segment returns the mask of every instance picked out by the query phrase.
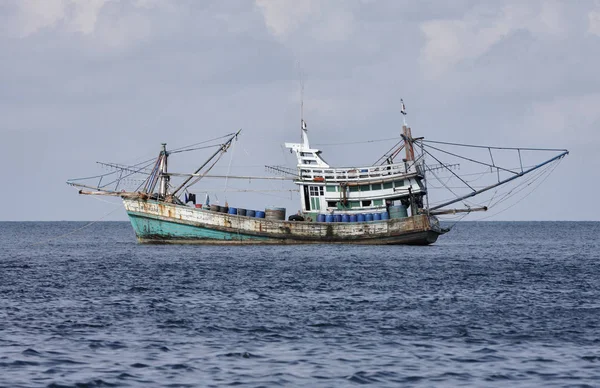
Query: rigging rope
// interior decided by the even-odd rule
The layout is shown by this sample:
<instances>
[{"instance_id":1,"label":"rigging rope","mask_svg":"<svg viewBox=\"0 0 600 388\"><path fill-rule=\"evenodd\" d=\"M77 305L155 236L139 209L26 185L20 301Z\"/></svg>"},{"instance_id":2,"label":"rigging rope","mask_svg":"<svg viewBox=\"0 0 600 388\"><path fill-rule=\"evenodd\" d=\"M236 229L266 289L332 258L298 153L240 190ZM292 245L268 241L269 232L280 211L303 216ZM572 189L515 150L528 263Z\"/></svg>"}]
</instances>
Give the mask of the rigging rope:
<instances>
[{"instance_id":1,"label":"rigging rope","mask_svg":"<svg viewBox=\"0 0 600 388\"><path fill-rule=\"evenodd\" d=\"M479 221L491 218L504 212L508 210L516 205L522 201L534 192L537 188L541 186L551 174L558 165L560 163L556 163L552 169L546 175L533 189L524 196L517 201L506 208L503 209L498 212L495 213L478 219L473 221ZM519 191L521 191L527 187L524 187L524 188ZM533 181L529 184L531 184L535 181ZM540 176L538 178L542 176L540 174ZM516 192L515 195L517 194Z\"/></svg>"},{"instance_id":2,"label":"rigging rope","mask_svg":"<svg viewBox=\"0 0 600 388\"><path fill-rule=\"evenodd\" d=\"M116 211L120 209L120 204L116 204L112 203L113 205L118 206L98 219L90 222L81 227L64 234L57 236L53 238L29 245L30 246L36 246L48 243L65 237L71 235L88 227L96 223L101 221L108 216ZM103 202L111 203L107 201L103 201ZM94 198L96 197L91 197Z\"/></svg>"},{"instance_id":3,"label":"rigging rope","mask_svg":"<svg viewBox=\"0 0 600 388\"><path fill-rule=\"evenodd\" d=\"M394 138L381 139L362 141L353 142L337 143L318 143L314 145L319 146L334 146L345 145L362 144L380 142L388 141L392 140L396 140L399 138L395 137L392 137Z\"/></svg>"},{"instance_id":4,"label":"rigging rope","mask_svg":"<svg viewBox=\"0 0 600 388\"><path fill-rule=\"evenodd\" d=\"M227 192L228 184L228 179L230 174L232 161L233 159L233 155L235 147L235 144L238 142L233 142L232 146L229 148L231 148L230 155L230 159L229 163L225 180L224 191L225 192ZM225 201L227 201L227 197L225 194Z\"/></svg>"},{"instance_id":5,"label":"rigging rope","mask_svg":"<svg viewBox=\"0 0 600 388\"><path fill-rule=\"evenodd\" d=\"M503 147L480 145L476 145L456 143L428 140L422 139L421 141L428 143L440 144L458 146L474 148L494 149L505 150L511 150L534 151L545 151L564 152L568 150L564 149L560 149L540 148L533 148L511 147Z\"/></svg>"}]
</instances>

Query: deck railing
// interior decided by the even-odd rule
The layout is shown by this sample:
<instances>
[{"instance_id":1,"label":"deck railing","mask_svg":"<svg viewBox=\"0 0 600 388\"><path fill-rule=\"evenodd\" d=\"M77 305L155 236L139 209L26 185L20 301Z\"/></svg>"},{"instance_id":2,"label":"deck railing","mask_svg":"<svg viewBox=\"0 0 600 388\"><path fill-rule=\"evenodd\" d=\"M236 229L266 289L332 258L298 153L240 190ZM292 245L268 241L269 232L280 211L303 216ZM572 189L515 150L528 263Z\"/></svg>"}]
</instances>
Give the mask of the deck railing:
<instances>
[{"instance_id":1,"label":"deck railing","mask_svg":"<svg viewBox=\"0 0 600 388\"><path fill-rule=\"evenodd\" d=\"M414 166L407 167L404 163L396 164L354 168L317 168L299 167L302 180L343 182L354 181L358 182L376 179L387 179L405 175L416 171Z\"/></svg>"}]
</instances>

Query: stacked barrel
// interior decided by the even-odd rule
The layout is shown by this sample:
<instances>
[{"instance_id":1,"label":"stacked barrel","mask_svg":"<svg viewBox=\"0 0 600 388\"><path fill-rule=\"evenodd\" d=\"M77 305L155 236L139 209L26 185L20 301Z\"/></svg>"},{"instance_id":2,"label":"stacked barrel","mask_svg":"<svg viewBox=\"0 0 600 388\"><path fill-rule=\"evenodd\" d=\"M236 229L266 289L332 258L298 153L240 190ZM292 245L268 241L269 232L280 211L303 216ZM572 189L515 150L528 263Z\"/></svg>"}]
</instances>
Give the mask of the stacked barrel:
<instances>
[{"instance_id":1,"label":"stacked barrel","mask_svg":"<svg viewBox=\"0 0 600 388\"><path fill-rule=\"evenodd\" d=\"M408 217L407 208L402 205L390 206L389 211L369 213L351 214L317 214L317 222L361 222L384 221L391 219L399 219Z\"/></svg>"},{"instance_id":2,"label":"stacked barrel","mask_svg":"<svg viewBox=\"0 0 600 388\"><path fill-rule=\"evenodd\" d=\"M260 218L268 220L285 220L286 209L278 207L271 207L267 208L263 211L246 209L231 207L226 207L218 205L210 205L203 208L206 210L233 215L243 216L255 218Z\"/></svg>"}]
</instances>

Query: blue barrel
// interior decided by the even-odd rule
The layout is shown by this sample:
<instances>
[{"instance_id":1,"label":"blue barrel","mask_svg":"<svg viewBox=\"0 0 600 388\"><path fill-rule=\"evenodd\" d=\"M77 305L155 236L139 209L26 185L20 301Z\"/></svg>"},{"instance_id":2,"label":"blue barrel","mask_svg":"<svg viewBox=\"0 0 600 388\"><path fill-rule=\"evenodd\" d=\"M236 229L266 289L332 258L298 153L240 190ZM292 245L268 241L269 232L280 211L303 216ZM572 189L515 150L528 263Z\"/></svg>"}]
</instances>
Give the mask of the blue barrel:
<instances>
[{"instance_id":1,"label":"blue barrel","mask_svg":"<svg viewBox=\"0 0 600 388\"><path fill-rule=\"evenodd\" d=\"M241 216L246 216L247 214L247 213L246 209L244 209L238 208L237 210L237 214Z\"/></svg>"},{"instance_id":2,"label":"blue barrel","mask_svg":"<svg viewBox=\"0 0 600 388\"><path fill-rule=\"evenodd\" d=\"M238 209L233 207L229 207L228 214L237 215L238 213Z\"/></svg>"},{"instance_id":3,"label":"blue barrel","mask_svg":"<svg viewBox=\"0 0 600 388\"><path fill-rule=\"evenodd\" d=\"M358 214L357 217L357 222L365 222L366 219L364 214Z\"/></svg>"},{"instance_id":4,"label":"blue barrel","mask_svg":"<svg viewBox=\"0 0 600 388\"><path fill-rule=\"evenodd\" d=\"M407 210L406 206L400 205L396 205L398 206L390 206L389 209L389 215L391 219L395 219L404 218L408 217Z\"/></svg>"},{"instance_id":5,"label":"blue barrel","mask_svg":"<svg viewBox=\"0 0 600 388\"><path fill-rule=\"evenodd\" d=\"M373 214L371 213L367 213L365 216L365 221L370 222L368 221L373 221Z\"/></svg>"},{"instance_id":6,"label":"blue barrel","mask_svg":"<svg viewBox=\"0 0 600 388\"><path fill-rule=\"evenodd\" d=\"M255 213L257 213L253 210L249 210L249 208L246 212L246 216L251 217L255 217Z\"/></svg>"},{"instance_id":7,"label":"blue barrel","mask_svg":"<svg viewBox=\"0 0 600 388\"><path fill-rule=\"evenodd\" d=\"M317 222L325 222L325 218L326 218L325 214L318 214L317 217Z\"/></svg>"},{"instance_id":8,"label":"blue barrel","mask_svg":"<svg viewBox=\"0 0 600 388\"><path fill-rule=\"evenodd\" d=\"M265 218L265 212L263 211L256 211L255 213L255 217L258 218Z\"/></svg>"},{"instance_id":9,"label":"blue barrel","mask_svg":"<svg viewBox=\"0 0 600 388\"><path fill-rule=\"evenodd\" d=\"M334 218L333 215L326 215L325 220L325 222L331 223L329 222L334 222Z\"/></svg>"},{"instance_id":10,"label":"blue barrel","mask_svg":"<svg viewBox=\"0 0 600 388\"><path fill-rule=\"evenodd\" d=\"M349 215L345 214L343 214L341 218L341 222L349 222L350 220L350 219Z\"/></svg>"},{"instance_id":11,"label":"blue barrel","mask_svg":"<svg viewBox=\"0 0 600 388\"><path fill-rule=\"evenodd\" d=\"M381 219L381 214L379 213L374 213L373 216L373 220L376 221L380 221Z\"/></svg>"},{"instance_id":12,"label":"blue barrel","mask_svg":"<svg viewBox=\"0 0 600 388\"><path fill-rule=\"evenodd\" d=\"M349 221L352 222L357 222L358 220L358 219L357 215L354 214L349 216Z\"/></svg>"},{"instance_id":13,"label":"blue barrel","mask_svg":"<svg viewBox=\"0 0 600 388\"><path fill-rule=\"evenodd\" d=\"M386 212L382 212L381 215L381 220L389 220L389 218L390 218L388 213Z\"/></svg>"},{"instance_id":14,"label":"blue barrel","mask_svg":"<svg viewBox=\"0 0 600 388\"><path fill-rule=\"evenodd\" d=\"M334 214L334 222L341 222L342 220L342 216L340 214L336 214L335 216Z\"/></svg>"}]
</instances>

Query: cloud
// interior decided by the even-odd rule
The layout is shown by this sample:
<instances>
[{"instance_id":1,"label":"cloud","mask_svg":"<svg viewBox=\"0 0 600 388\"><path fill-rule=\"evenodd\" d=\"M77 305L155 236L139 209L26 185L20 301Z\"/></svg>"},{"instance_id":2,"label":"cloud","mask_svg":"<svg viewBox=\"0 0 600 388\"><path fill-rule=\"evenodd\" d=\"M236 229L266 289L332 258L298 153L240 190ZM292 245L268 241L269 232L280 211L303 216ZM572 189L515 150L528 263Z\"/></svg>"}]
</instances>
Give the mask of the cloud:
<instances>
[{"instance_id":1,"label":"cloud","mask_svg":"<svg viewBox=\"0 0 600 388\"><path fill-rule=\"evenodd\" d=\"M588 33L596 35L600 37L600 10L593 10L588 13Z\"/></svg>"},{"instance_id":2,"label":"cloud","mask_svg":"<svg viewBox=\"0 0 600 388\"><path fill-rule=\"evenodd\" d=\"M547 101L534 102L524 118L524 128L528 129L529 135L534 139L540 136L553 139L554 142L559 141L563 144L589 145L598 143L597 137L594 132L600 124L600 93L591 93L591 94L572 96L560 96Z\"/></svg>"},{"instance_id":3,"label":"cloud","mask_svg":"<svg viewBox=\"0 0 600 388\"><path fill-rule=\"evenodd\" d=\"M547 38L563 36L567 27L561 18L562 4L554 2L544 2L542 3L510 3L498 9L486 7L480 7L467 11L462 18L446 20L442 19L425 21L419 26L425 38L425 44L421 51L421 61L424 65L426 75L431 78L436 78L463 61L476 59L487 52L492 47L506 37L520 30L528 31L537 37Z\"/></svg>"},{"instance_id":4,"label":"cloud","mask_svg":"<svg viewBox=\"0 0 600 388\"><path fill-rule=\"evenodd\" d=\"M14 25L13 32L19 37L23 38L34 34L44 29L61 27L84 34L89 34L94 32L97 19L100 11L107 2L107 0L89 0L85 1L71 0L48 0L44 1L30 0L22 0L12 3L16 8L17 21Z\"/></svg>"},{"instance_id":5,"label":"cloud","mask_svg":"<svg viewBox=\"0 0 600 388\"><path fill-rule=\"evenodd\" d=\"M320 11L319 1L311 0L302 1L286 0L277 1L265 0L256 0L256 5L262 12L266 25L271 33L277 37L284 38L299 27L303 22L312 16L318 15Z\"/></svg>"},{"instance_id":6,"label":"cloud","mask_svg":"<svg viewBox=\"0 0 600 388\"><path fill-rule=\"evenodd\" d=\"M348 10L350 3L333 0L280 0L276 1L268 0L255 0L255 5L262 12L267 29L278 39L284 41L297 32L301 32L305 35L309 35L319 41L340 41L349 36L353 30L352 26L354 18L352 12Z\"/></svg>"},{"instance_id":7,"label":"cloud","mask_svg":"<svg viewBox=\"0 0 600 388\"><path fill-rule=\"evenodd\" d=\"M8 7L12 9L12 16L7 19L5 29L10 37L27 38L48 30L79 34L95 45L117 48L124 47L129 44L146 38L151 33L151 19L148 15L148 11L155 8L163 10L172 10L173 6L170 2L163 0L135 0L123 2L111 0L12 0Z\"/></svg>"}]
</instances>

